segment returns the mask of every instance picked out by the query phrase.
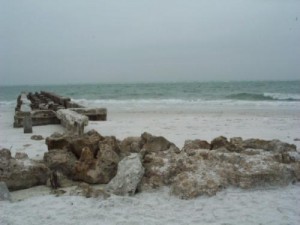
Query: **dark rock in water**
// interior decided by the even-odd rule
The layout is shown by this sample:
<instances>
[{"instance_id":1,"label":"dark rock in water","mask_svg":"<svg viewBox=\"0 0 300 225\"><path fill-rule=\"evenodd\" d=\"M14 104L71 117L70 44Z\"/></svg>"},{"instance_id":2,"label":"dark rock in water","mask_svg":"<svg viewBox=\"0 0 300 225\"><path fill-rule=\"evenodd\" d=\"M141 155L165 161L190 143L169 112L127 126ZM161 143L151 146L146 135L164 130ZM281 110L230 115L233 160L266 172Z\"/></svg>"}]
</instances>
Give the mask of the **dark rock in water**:
<instances>
[{"instance_id":1,"label":"dark rock in water","mask_svg":"<svg viewBox=\"0 0 300 225\"><path fill-rule=\"evenodd\" d=\"M47 176L49 170L45 164L26 158L18 159L11 157L10 151L6 149L2 149L0 152L0 180L5 182L9 190L16 190L23 189L38 185L42 185L46 184Z\"/></svg>"},{"instance_id":2,"label":"dark rock in water","mask_svg":"<svg viewBox=\"0 0 300 225\"><path fill-rule=\"evenodd\" d=\"M43 136L41 135L32 135L31 138L33 140L44 140Z\"/></svg>"},{"instance_id":3,"label":"dark rock in water","mask_svg":"<svg viewBox=\"0 0 300 225\"><path fill-rule=\"evenodd\" d=\"M11 201L11 196L9 191L5 182L0 181L0 201Z\"/></svg>"}]
</instances>

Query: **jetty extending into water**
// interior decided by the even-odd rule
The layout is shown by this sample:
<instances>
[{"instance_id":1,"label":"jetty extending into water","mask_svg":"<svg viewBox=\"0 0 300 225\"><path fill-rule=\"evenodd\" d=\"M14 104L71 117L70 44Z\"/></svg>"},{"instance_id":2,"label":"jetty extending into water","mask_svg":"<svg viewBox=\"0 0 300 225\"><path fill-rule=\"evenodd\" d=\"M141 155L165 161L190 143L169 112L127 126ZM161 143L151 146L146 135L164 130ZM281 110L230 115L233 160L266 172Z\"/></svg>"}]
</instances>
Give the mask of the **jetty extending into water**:
<instances>
[{"instance_id":1,"label":"jetty extending into water","mask_svg":"<svg viewBox=\"0 0 300 225\"><path fill-rule=\"evenodd\" d=\"M24 127L24 133L32 133L32 126L44 125L53 124L62 124L66 128L68 132L79 134L82 134L84 130L84 126L88 125L88 120L97 121L105 121L107 118L107 108L87 108L74 102L68 97L61 96L51 92L42 91L39 93L37 92L33 93L29 92L29 93L24 92L19 95L17 99L17 104L15 110L14 123L13 125L15 128Z\"/></svg>"}]
</instances>

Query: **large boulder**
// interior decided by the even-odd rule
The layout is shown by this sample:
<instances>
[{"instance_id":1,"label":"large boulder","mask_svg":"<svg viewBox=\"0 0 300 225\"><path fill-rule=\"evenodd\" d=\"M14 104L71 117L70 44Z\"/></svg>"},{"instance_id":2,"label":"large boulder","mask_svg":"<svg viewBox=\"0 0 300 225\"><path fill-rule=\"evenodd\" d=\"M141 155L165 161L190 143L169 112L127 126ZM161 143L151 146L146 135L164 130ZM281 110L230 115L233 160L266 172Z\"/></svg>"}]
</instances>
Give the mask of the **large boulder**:
<instances>
[{"instance_id":1,"label":"large boulder","mask_svg":"<svg viewBox=\"0 0 300 225\"><path fill-rule=\"evenodd\" d=\"M106 187L106 191L119 195L133 195L136 191L137 187L141 180L144 174L144 169L141 162L140 155L136 153L132 153L132 154L126 157L119 162L117 173L115 177L110 181Z\"/></svg>"},{"instance_id":2,"label":"large boulder","mask_svg":"<svg viewBox=\"0 0 300 225\"><path fill-rule=\"evenodd\" d=\"M16 190L28 188L38 185L42 185L46 184L47 179L49 171L48 167L44 163L29 159L28 157L23 157L19 159L12 157L10 151L6 149L0 149L0 180L6 183L9 190Z\"/></svg>"}]
</instances>

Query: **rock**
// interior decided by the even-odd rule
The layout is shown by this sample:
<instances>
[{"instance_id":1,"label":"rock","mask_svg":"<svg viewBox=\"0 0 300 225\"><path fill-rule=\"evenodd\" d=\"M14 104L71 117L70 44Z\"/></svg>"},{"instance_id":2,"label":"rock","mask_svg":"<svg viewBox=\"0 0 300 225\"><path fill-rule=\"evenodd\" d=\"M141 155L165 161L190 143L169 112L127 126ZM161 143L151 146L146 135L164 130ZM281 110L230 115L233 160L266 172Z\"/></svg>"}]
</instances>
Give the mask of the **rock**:
<instances>
[{"instance_id":1,"label":"rock","mask_svg":"<svg viewBox=\"0 0 300 225\"><path fill-rule=\"evenodd\" d=\"M211 150L217 150L222 149L223 152L224 150L224 148L231 152L241 152L243 150L242 146L238 145L235 144L238 143L238 139L232 139L231 142L228 142L227 138L223 136L219 136L211 141Z\"/></svg>"},{"instance_id":2,"label":"rock","mask_svg":"<svg viewBox=\"0 0 300 225\"><path fill-rule=\"evenodd\" d=\"M128 137L121 141L120 145L120 149L121 153L125 155L126 156L130 154L131 153L138 153L140 152L142 148L144 143L143 142L141 137Z\"/></svg>"},{"instance_id":3,"label":"rock","mask_svg":"<svg viewBox=\"0 0 300 225\"><path fill-rule=\"evenodd\" d=\"M197 175L186 172L180 174L175 178L174 182L171 186L171 194L178 196L180 198L185 199L189 199L197 197L201 195L207 195L211 196L216 194L218 191L222 189L222 183L219 176L215 174L215 176L211 176L210 174L198 172Z\"/></svg>"},{"instance_id":4,"label":"rock","mask_svg":"<svg viewBox=\"0 0 300 225\"><path fill-rule=\"evenodd\" d=\"M190 150L201 149L209 149L211 148L210 144L206 141L198 139L194 139L196 140L186 140L183 147L182 151L189 152Z\"/></svg>"},{"instance_id":5,"label":"rock","mask_svg":"<svg viewBox=\"0 0 300 225\"><path fill-rule=\"evenodd\" d=\"M45 153L44 156L44 161L46 165L50 168L50 170L59 172L71 179L73 179L75 175L75 167L77 160L77 159L72 152L69 152L65 150L57 150L53 149L50 151Z\"/></svg>"},{"instance_id":6,"label":"rock","mask_svg":"<svg viewBox=\"0 0 300 225\"><path fill-rule=\"evenodd\" d=\"M41 135L32 135L31 138L33 140L44 140L43 136Z\"/></svg>"},{"instance_id":7,"label":"rock","mask_svg":"<svg viewBox=\"0 0 300 225\"><path fill-rule=\"evenodd\" d=\"M244 148L261 149L267 151L271 151L275 152L280 153L288 151L296 151L296 146L292 144L285 143L278 140L271 140L271 141L259 139L248 139L244 141L243 142L243 146Z\"/></svg>"},{"instance_id":8,"label":"rock","mask_svg":"<svg viewBox=\"0 0 300 225\"><path fill-rule=\"evenodd\" d=\"M110 181L106 187L106 191L119 195L131 195L135 194L137 187L141 180L144 174L144 169L141 162L140 157L140 155L136 153L133 153L123 159L119 162L117 173L115 177Z\"/></svg>"},{"instance_id":9,"label":"rock","mask_svg":"<svg viewBox=\"0 0 300 225\"><path fill-rule=\"evenodd\" d=\"M47 179L47 175L49 171L45 164L27 158L23 159L16 159L11 157L10 151L6 149L2 149L0 152L0 180L5 182L9 190L16 190L23 189L38 185L42 185L46 184Z\"/></svg>"},{"instance_id":10,"label":"rock","mask_svg":"<svg viewBox=\"0 0 300 225\"><path fill-rule=\"evenodd\" d=\"M142 163L145 170L144 175L140 184L138 188L140 192L141 191L154 189L159 188L165 185L170 185L171 182L174 175L178 173L179 163L178 162L181 158L179 154L174 151L162 151L160 152L152 152L145 155Z\"/></svg>"},{"instance_id":11,"label":"rock","mask_svg":"<svg viewBox=\"0 0 300 225\"><path fill-rule=\"evenodd\" d=\"M146 152L155 152L164 151L169 149L173 143L170 142L165 138L161 136L153 136L150 134L145 132L141 135L142 141L146 144L142 145Z\"/></svg>"},{"instance_id":12,"label":"rock","mask_svg":"<svg viewBox=\"0 0 300 225\"><path fill-rule=\"evenodd\" d=\"M0 181L0 201L11 201L11 196L9 191L5 182Z\"/></svg>"},{"instance_id":13,"label":"rock","mask_svg":"<svg viewBox=\"0 0 300 225\"><path fill-rule=\"evenodd\" d=\"M75 168L75 180L80 180L92 184L106 184L116 175L119 159L119 157L116 152L113 151L113 146L107 144L101 143L103 144L99 144L100 148L96 158L93 158L93 153L87 146L84 150L81 155L80 161L76 163Z\"/></svg>"},{"instance_id":14,"label":"rock","mask_svg":"<svg viewBox=\"0 0 300 225\"><path fill-rule=\"evenodd\" d=\"M15 159L28 159L29 158L27 154L23 152L16 152L15 157Z\"/></svg>"},{"instance_id":15,"label":"rock","mask_svg":"<svg viewBox=\"0 0 300 225\"><path fill-rule=\"evenodd\" d=\"M80 136L77 136L70 138L70 146L69 150L73 152L78 159L81 157L81 153L83 148L88 146L93 153L96 158L96 156L99 149L99 147L98 146L100 141L104 140L104 137L103 137L98 133L96 131L92 130L85 134Z\"/></svg>"},{"instance_id":16,"label":"rock","mask_svg":"<svg viewBox=\"0 0 300 225\"><path fill-rule=\"evenodd\" d=\"M53 149L64 149L66 150L71 149L70 144L70 137L66 136L68 135L63 135L59 133L56 132L51 135L51 136L46 138L46 144L48 148L48 152L49 151Z\"/></svg>"}]
</instances>

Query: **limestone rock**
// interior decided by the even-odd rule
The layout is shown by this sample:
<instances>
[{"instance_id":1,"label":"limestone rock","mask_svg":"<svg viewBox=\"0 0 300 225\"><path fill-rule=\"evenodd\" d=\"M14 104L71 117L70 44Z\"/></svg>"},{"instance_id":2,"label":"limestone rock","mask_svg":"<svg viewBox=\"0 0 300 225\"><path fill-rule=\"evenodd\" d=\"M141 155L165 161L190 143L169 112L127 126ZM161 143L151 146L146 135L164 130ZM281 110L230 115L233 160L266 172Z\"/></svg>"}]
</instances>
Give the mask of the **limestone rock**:
<instances>
[{"instance_id":1,"label":"limestone rock","mask_svg":"<svg viewBox=\"0 0 300 225\"><path fill-rule=\"evenodd\" d=\"M46 184L47 176L49 170L45 164L27 158L23 159L16 159L11 157L10 151L6 149L2 149L0 152L0 180L6 183L9 190L16 190L23 189L38 185L42 185Z\"/></svg>"},{"instance_id":2,"label":"limestone rock","mask_svg":"<svg viewBox=\"0 0 300 225\"><path fill-rule=\"evenodd\" d=\"M146 132L141 135L142 141L146 144L142 145L146 152L156 152L168 150L171 146L171 145L175 145L174 144L170 142L165 138L161 136L154 136Z\"/></svg>"},{"instance_id":3,"label":"limestone rock","mask_svg":"<svg viewBox=\"0 0 300 225\"><path fill-rule=\"evenodd\" d=\"M196 140L186 140L185 142L182 150L186 152L189 152L190 150L199 149L209 149L211 148L210 144L206 141L198 139L194 139Z\"/></svg>"},{"instance_id":4,"label":"limestone rock","mask_svg":"<svg viewBox=\"0 0 300 225\"><path fill-rule=\"evenodd\" d=\"M45 153L44 156L44 161L46 165L51 169L49 170L60 172L72 180L75 175L75 165L77 161L77 160L73 153L65 150L59 150L52 149L52 150Z\"/></svg>"},{"instance_id":5,"label":"limestone rock","mask_svg":"<svg viewBox=\"0 0 300 225\"><path fill-rule=\"evenodd\" d=\"M9 191L5 182L0 181L0 201L11 201L11 196Z\"/></svg>"},{"instance_id":6,"label":"limestone rock","mask_svg":"<svg viewBox=\"0 0 300 225\"><path fill-rule=\"evenodd\" d=\"M129 155L131 153L138 153L140 152L142 148L144 143L143 142L141 137L128 137L121 141L120 146L120 150L122 154Z\"/></svg>"},{"instance_id":7,"label":"limestone rock","mask_svg":"<svg viewBox=\"0 0 300 225\"><path fill-rule=\"evenodd\" d=\"M271 141L259 139L248 139L244 141L243 142L243 147L246 148L258 149L262 149L266 151L271 151L280 153L290 151L296 151L296 146L292 144L285 143L278 140L271 140Z\"/></svg>"},{"instance_id":8,"label":"limestone rock","mask_svg":"<svg viewBox=\"0 0 300 225\"><path fill-rule=\"evenodd\" d=\"M234 142L238 139L232 139L230 143L225 136L219 136L211 141L211 148L212 150L223 149L221 150L227 149L228 151L235 152L240 152L244 149L239 145L236 145L236 142Z\"/></svg>"},{"instance_id":9,"label":"limestone rock","mask_svg":"<svg viewBox=\"0 0 300 225\"><path fill-rule=\"evenodd\" d=\"M81 155L80 160L76 163L75 168L75 175L74 179L86 182L92 184L105 184L109 182L116 174L119 160L119 157L116 152L113 151L113 147L107 144L102 144L96 158L93 157L93 152L87 147L85 147Z\"/></svg>"},{"instance_id":10,"label":"limestone rock","mask_svg":"<svg viewBox=\"0 0 300 225\"><path fill-rule=\"evenodd\" d=\"M132 154L126 157L119 162L117 173L115 177L110 181L106 187L106 190L112 193L119 195L133 195L136 191L137 187L141 180L144 174L144 169L141 162L140 157L140 155L136 153L132 153Z\"/></svg>"},{"instance_id":11,"label":"limestone rock","mask_svg":"<svg viewBox=\"0 0 300 225\"><path fill-rule=\"evenodd\" d=\"M70 138L70 151L71 151L75 154L77 158L80 158L82 150L85 147L89 147L92 152L93 152L94 156L96 156L99 149L99 147L98 146L100 141L104 140L104 137L103 137L97 132L93 130L92 130L87 133L83 135Z\"/></svg>"},{"instance_id":12,"label":"limestone rock","mask_svg":"<svg viewBox=\"0 0 300 225\"><path fill-rule=\"evenodd\" d=\"M46 141L45 141L49 151L53 149L66 149L64 150L70 149L70 141L68 136L56 132L51 135L51 136L46 138Z\"/></svg>"}]
</instances>

